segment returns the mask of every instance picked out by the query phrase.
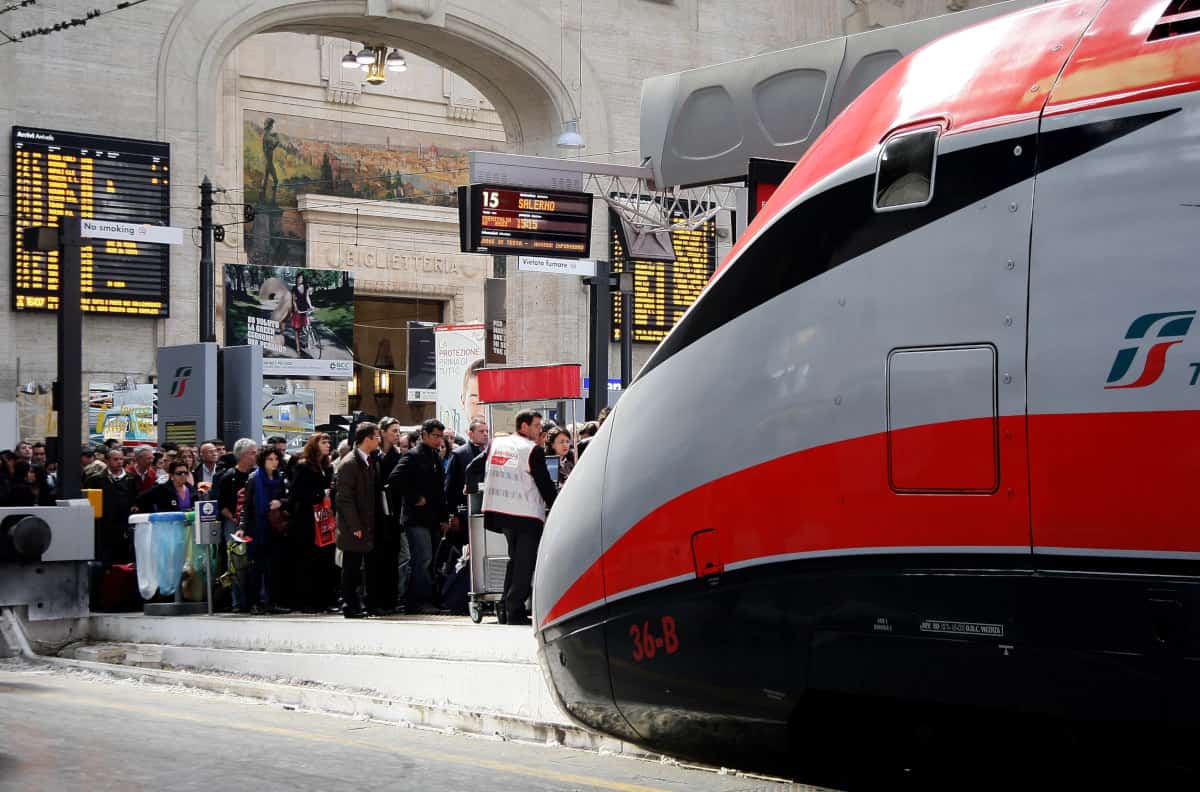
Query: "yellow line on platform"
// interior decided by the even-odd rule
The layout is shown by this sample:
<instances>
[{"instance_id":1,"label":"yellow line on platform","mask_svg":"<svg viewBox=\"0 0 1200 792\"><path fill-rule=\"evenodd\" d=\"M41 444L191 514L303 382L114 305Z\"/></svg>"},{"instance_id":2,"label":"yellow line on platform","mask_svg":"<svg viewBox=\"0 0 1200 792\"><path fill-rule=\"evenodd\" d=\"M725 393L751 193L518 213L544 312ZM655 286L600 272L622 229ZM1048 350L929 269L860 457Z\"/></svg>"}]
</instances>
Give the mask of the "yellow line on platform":
<instances>
[{"instance_id":1,"label":"yellow line on platform","mask_svg":"<svg viewBox=\"0 0 1200 792\"><path fill-rule=\"evenodd\" d=\"M166 711L151 707L145 707L62 693L46 693L38 699L55 699L67 704L87 706L184 722L226 730L232 729L354 748L373 750L418 759L472 766L504 773L621 792L667 792L659 788L626 783L594 777L537 768L450 753L426 751L372 743L366 741L329 735L323 735L282 727L241 723L225 718L218 719Z\"/></svg>"}]
</instances>

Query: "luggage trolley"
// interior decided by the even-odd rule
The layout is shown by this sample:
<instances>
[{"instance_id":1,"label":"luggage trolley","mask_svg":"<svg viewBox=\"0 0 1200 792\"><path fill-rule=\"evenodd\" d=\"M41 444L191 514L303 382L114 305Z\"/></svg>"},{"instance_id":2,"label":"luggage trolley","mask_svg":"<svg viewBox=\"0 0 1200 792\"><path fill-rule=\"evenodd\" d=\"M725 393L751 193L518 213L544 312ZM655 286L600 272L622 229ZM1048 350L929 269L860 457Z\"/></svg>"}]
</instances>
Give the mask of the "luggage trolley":
<instances>
[{"instance_id":1,"label":"luggage trolley","mask_svg":"<svg viewBox=\"0 0 1200 792\"><path fill-rule=\"evenodd\" d=\"M545 403L555 401L567 401L571 424L576 422L575 401L582 398L582 364L552 364L548 365L486 367L478 371L479 404L487 406L489 427L495 432L491 404ZM473 622L480 623L485 615L495 615L503 593L504 579L508 561L507 541L502 534L487 531L484 527L481 493L473 493L469 495L468 540L470 559L469 614ZM578 439L572 434L572 456Z\"/></svg>"}]
</instances>

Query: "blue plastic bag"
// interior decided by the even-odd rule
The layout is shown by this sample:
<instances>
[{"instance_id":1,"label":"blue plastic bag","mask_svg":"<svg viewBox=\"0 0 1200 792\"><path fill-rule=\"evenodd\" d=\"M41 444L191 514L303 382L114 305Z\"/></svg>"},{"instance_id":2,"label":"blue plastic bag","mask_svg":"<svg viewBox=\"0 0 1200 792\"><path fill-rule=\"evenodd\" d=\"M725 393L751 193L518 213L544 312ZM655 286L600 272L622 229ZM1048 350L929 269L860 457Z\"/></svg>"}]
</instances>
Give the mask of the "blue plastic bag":
<instances>
[{"instance_id":1,"label":"blue plastic bag","mask_svg":"<svg viewBox=\"0 0 1200 792\"><path fill-rule=\"evenodd\" d=\"M150 544L152 558L155 568L158 590L165 595L173 595L181 580L186 552L185 541L187 537L186 518L184 512L162 512L149 515L152 528Z\"/></svg>"}]
</instances>

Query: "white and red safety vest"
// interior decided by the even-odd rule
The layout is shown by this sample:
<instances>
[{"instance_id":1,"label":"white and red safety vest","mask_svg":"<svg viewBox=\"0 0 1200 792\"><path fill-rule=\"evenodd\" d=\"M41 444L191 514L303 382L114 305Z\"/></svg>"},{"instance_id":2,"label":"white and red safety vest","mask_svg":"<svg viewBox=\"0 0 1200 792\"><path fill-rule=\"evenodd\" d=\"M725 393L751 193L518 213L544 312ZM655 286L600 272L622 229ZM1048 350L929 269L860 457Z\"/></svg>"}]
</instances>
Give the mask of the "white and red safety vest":
<instances>
[{"instance_id":1,"label":"white and red safety vest","mask_svg":"<svg viewBox=\"0 0 1200 792\"><path fill-rule=\"evenodd\" d=\"M546 505L531 474L530 456L535 447L533 442L518 433L494 439L488 453L483 491L483 511L539 520L544 520L546 515Z\"/></svg>"}]
</instances>

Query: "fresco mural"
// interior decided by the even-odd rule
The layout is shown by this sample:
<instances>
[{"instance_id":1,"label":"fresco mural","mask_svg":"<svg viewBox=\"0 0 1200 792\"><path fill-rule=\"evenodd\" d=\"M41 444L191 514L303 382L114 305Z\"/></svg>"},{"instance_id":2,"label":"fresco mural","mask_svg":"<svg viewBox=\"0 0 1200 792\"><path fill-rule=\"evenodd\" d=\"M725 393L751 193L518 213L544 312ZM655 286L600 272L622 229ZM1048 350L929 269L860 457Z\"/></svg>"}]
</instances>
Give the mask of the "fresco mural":
<instances>
[{"instance_id":1,"label":"fresco mural","mask_svg":"<svg viewBox=\"0 0 1200 792\"><path fill-rule=\"evenodd\" d=\"M244 236L248 263L261 266L305 266L305 226L297 208L297 195L308 194L370 200L397 200L443 206L456 206L456 188L469 182L468 151L473 150L495 150L494 142L247 110L244 115L244 200L255 208L255 217Z\"/></svg>"}]
</instances>

